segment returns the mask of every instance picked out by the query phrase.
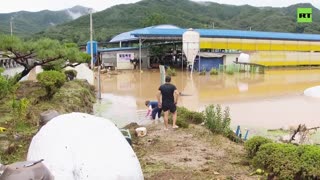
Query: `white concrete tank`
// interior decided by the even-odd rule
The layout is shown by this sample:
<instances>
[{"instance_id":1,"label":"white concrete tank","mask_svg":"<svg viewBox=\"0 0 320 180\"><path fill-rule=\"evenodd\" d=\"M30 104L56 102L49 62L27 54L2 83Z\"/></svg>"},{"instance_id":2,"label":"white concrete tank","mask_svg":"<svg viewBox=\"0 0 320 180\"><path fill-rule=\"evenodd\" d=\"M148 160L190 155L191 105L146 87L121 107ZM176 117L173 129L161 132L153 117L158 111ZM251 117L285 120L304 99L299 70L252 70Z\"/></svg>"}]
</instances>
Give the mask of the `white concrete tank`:
<instances>
[{"instance_id":1,"label":"white concrete tank","mask_svg":"<svg viewBox=\"0 0 320 180\"><path fill-rule=\"evenodd\" d=\"M199 51L200 47L200 36L199 32L196 31L191 28L192 29L189 29L185 32L183 34L183 51L187 59L188 63L192 65L192 70L193 68L195 58L197 55Z\"/></svg>"}]
</instances>

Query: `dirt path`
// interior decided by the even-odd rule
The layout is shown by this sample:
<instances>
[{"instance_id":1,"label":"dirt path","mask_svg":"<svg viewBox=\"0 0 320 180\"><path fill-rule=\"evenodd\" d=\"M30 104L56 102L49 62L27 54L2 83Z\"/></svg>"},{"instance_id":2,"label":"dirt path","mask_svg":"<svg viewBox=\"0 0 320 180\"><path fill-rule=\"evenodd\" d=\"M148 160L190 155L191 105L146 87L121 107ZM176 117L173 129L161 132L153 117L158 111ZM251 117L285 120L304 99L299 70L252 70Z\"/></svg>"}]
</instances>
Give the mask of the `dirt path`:
<instances>
[{"instance_id":1,"label":"dirt path","mask_svg":"<svg viewBox=\"0 0 320 180\"><path fill-rule=\"evenodd\" d=\"M188 129L180 129L176 130L170 129L167 131L163 130L163 123L155 124L147 126L148 132L147 136L133 140L133 147L140 161L144 173L145 179L166 179L222 179L257 179L257 177L248 176L251 172L248 166L243 165L244 153L243 146L229 141L228 139L218 135L214 135L204 127L195 125L191 125Z\"/></svg>"}]
</instances>

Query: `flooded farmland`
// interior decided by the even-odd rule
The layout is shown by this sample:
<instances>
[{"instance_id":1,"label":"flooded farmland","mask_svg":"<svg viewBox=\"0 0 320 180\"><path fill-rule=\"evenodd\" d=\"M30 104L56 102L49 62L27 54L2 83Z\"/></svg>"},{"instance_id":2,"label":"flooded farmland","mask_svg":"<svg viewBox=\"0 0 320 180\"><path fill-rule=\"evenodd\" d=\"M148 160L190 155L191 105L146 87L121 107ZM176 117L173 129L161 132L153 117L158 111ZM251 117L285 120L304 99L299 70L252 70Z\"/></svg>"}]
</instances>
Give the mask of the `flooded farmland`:
<instances>
[{"instance_id":1,"label":"flooded farmland","mask_svg":"<svg viewBox=\"0 0 320 180\"><path fill-rule=\"evenodd\" d=\"M178 89L182 94L178 102L178 106L184 106L193 110L203 110L207 104L220 104L223 106L229 106L232 119L232 125L241 125L249 127L278 128L305 123L309 126L315 126L319 124L320 111L318 109L320 106L320 99L303 96L303 91L310 87L320 85L320 70L316 69L309 69L307 70L268 70L263 74L259 74L241 73L232 75L222 74L201 76L197 73L184 72L178 71L177 76L172 77L172 83L176 85ZM102 91L104 98L96 108L101 115L112 119L122 125L132 121L140 122L145 121L142 110L146 109L144 104L145 100L156 100L156 93L160 83L160 74L158 70L151 70L142 72L134 71L128 71L123 71L116 75L104 74L101 75Z\"/></svg>"}]
</instances>

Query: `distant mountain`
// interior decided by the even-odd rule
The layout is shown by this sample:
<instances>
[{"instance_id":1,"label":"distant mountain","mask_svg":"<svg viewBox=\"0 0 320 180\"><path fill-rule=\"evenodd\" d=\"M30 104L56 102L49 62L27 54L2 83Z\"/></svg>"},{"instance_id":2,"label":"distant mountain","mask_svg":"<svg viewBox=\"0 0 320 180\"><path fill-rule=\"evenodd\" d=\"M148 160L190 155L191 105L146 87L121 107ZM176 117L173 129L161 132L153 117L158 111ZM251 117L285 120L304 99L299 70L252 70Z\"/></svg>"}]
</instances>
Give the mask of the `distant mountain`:
<instances>
[{"instance_id":1,"label":"distant mountain","mask_svg":"<svg viewBox=\"0 0 320 180\"><path fill-rule=\"evenodd\" d=\"M80 6L76 6L69 9L62 10L58 11L53 11L45 10L37 12L32 12L22 11L10 13L0 13L0 32L8 34L10 33L10 21L12 18L13 26L13 34L24 37L26 37L30 35L44 30L50 27L56 26L56 25L71 21L76 19L84 15L88 14L89 8L84 7Z\"/></svg>"},{"instance_id":2,"label":"distant mountain","mask_svg":"<svg viewBox=\"0 0 320 180\"><path fill-rule=\"evenodd\" d=\"M260 31L292 32L305 33L320 33L320 11L308 3L298 4L283 8L263 7L255 7L247 5L239 6L221 4L210 2L196 2L188 0L143 0L133 4L118 5L93 14L94 39L100 41L105 41L120 33L138 28L159 24L171 24L179 26L183 28L212 28L214 23L214 28L221 29L231 29L248 30L250 29ZM83 43L89 40L89 16L87 15L70 22L55 26L37 34L36 37L48 37L65 41L70 41L79 43ZM296 23L296 7L309 7L313 8L313 23Z\"/></svg>"},{"instance_id":3,"label":"distant mountain","mask_svg":"<svg viewBox=\"0 0 320 180\"><path fill-rule=\"evenodd\" d=\"M120 33L148 26L160 24L171 24L176 25L182 28L208 28L223 29L230 29L264 31L286 32L309 33L315 33L320 34L320 11L308 3L298 4L283 8L263 7L255 7L247 5L240 6L220 4L211 2L196 2L189 0L142 0L137 3L118 5L93 14L94 39L98 41L106 41ZM33 38L46 37L57 39L61 41L75 42L81 44L86 42L90 39L89 32L89 15L80 16L88 13L88 8L78 6L70 9L56 12L52 11L42 11L34 13L26 12L21 12L6 14L0 14L0 32L3 31L9 34L9 22L11 17L14 17L14 33L19 35L28 36ZM296 23L296 9L299 7L309 7L313 9L313 23ZM79 18L72 20L77 17Z\"/></svg>"}]
</instances>

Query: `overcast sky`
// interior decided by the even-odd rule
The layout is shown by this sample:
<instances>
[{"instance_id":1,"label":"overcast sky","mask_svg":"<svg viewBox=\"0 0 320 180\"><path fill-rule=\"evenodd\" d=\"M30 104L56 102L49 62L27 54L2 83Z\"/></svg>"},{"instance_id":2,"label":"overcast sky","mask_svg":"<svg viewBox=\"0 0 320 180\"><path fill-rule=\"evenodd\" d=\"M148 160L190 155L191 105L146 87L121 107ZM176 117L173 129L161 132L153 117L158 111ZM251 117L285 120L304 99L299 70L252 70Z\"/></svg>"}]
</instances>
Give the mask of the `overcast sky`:
<instances>
[{"instance_id":1,"label":"overcast sky","mask_svg":"<svg viewBox=\"0 0 320 180\"><path fill-rule=\"evenodd\" d=\"M140 0L1 0L0 9L0 13L5 13L18 11L22 10L31 11L38 11L47 9L52 10L59 10L72 7L76 5L80 5L92 8L98 11L100 11L112 6L119 4L125 4L138 2ZM298 3L307 3L305 2L311 3L320 10L320 0L194 0L197 1L209 1L227 4L241 5L245 4L249 4L255 6L269 6L280 7L287 6Z\"/></svg>"}]
</instances>

